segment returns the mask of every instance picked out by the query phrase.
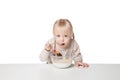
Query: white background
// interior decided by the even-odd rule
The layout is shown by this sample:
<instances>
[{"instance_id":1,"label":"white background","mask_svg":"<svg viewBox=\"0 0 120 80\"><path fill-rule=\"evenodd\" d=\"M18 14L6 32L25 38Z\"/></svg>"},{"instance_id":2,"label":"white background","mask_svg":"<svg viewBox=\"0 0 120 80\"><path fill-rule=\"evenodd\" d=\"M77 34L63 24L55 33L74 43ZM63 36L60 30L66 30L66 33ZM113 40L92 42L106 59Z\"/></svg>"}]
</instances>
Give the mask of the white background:
<instances>
[{"instance_id":1,"label":"white background","mask_svg":"<svg viewBox=\"0 0 120 80\"><path fill-rule=\"evenodd\" d=\"M72 23L74 29L75 37L76 40L80 46L81 52L83 56L84 62L91 63L120 63L120 28L119 30L120 24L120 1L118 0L0 0L0 62L1 64L12 63L42 63L39 59L39 55L41 51L44 47L44 45L48 39L52 38L52 28L55 21L60 18L65 18L69 19Z\"/></svg>"}]
</instances>

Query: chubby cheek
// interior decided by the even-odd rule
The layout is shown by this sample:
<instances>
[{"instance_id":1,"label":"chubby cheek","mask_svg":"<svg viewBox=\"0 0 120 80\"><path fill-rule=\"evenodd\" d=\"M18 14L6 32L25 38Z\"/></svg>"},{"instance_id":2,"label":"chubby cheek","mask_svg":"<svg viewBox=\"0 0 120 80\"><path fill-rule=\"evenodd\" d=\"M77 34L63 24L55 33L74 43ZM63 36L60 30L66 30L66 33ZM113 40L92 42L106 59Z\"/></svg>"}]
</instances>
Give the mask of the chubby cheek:
<instances>
[{"instance_id":1,"label":"chubby cheek","mask_svg":"<svg viewBox=\"0 0 120 80\"><path fill-rule=\"evenodd\" d=\"M58 37L56 40L57 43L60 43L61 41Z\"/></svg>"},{"instance_id":2,"label":"chubby cheek","mask_svg":"<svg viewBox=\"0 0 120 80\"><path fill-rule=\"evenodd\" d=\"M65 40L65 42L66 46L70 44L70 38L69 40Z\"/></svg>"},{"instance_id":3,"label":"chubby cheek","mask_svg":"<svg viewBox=\"0 0 120 80\"><path fill-rule=\"evenodd\" d=\"M60 45L61 44L61 40L60 39L56 39L56 44Z\"/></svg>"}]
</instances>

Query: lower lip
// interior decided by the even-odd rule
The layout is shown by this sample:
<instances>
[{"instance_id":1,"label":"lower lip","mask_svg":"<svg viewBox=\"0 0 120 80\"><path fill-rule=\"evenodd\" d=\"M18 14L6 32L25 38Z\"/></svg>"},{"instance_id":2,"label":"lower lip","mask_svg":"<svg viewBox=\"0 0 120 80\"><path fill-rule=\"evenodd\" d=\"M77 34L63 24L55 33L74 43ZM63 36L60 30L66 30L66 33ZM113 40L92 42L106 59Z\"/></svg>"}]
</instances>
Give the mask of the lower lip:
<instances>
[{"instance_id":1,"label":"lower lip","mask_svg":"<svg viewBox=\"0 0 120 80\"><path fill-rule=\"evenodd\" d=\"M61 44L61 46L64 46L66 44Z\"/></svg>"}]
</instances>

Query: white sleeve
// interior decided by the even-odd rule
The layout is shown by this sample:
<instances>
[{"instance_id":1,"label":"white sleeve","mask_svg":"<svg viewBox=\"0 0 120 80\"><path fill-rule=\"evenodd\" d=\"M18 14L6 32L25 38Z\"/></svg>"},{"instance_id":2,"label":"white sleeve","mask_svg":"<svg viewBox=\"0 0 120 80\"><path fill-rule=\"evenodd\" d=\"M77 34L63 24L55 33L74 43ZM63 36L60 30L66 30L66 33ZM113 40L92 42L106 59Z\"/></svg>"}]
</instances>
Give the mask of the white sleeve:
<instances>
[{"instance_id":1,"label":"white sleeve","mask_svg":"<svg viewBox=\"0 0 120 80\"><path fill-rule=\"evenodd\" d=\"M40 60L43 61L49 62L50 58L50 54L52 50L51 48L50 52L47 51L43 49L40 54L39 57ZM50 44L51 44L52 47L53 39L51 39L46 42Z\"/></svg>"},{"instance_id":2,"label":"white sleeve","mask_svg":"<svg viewBox=\"0 0 120 80\"><path fill-rule=\"evenodd\" d=\"M50 52L45 51L47 50L42 50L42 51L39 56L39 59L42 61L48 61L49 59Z\"/></svg>"},{"instance_id":3,"label":"white sleeve","mask_svg":"<svg viewBox=\"0 0 120 80\"><path fill-rule=\"evenodd\" d=\"M73 43L73 50L72 57L75 62L79 61L82 62L82 57L79 46L75 40Z\"/></svg>"}]
</instances>

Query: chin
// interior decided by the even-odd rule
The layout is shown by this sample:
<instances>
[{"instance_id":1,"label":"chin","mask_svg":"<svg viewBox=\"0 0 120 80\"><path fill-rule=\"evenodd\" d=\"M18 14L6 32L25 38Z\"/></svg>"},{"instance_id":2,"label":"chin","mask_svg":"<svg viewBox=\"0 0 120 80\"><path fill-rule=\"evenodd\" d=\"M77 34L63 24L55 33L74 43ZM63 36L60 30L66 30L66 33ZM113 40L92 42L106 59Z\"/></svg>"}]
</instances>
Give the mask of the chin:
<instances>
[{"instance_id":1,"label":"chin","mask_svg":"<svg viewBox=\"0 0 120 80\"><path fill-rule=\"evenodd\" d=\"M69 47L67 46L61 46L61 48L65 49Z\"/></svg>"}]
</instances>

